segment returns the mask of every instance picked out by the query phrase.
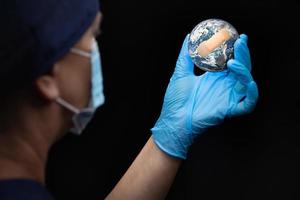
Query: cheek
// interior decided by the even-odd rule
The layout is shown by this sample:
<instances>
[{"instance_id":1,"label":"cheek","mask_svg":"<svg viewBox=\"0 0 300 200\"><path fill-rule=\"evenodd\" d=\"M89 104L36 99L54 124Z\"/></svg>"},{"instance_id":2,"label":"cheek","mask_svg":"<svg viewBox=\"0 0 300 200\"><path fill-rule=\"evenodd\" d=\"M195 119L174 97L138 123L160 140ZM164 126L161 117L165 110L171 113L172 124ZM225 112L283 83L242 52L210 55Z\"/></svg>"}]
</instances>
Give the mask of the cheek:
<instances>
[{"instance_id":1,"label":"cheek","mask_svg":"<svg viewBox=\"0 0 300 200\"><path fill-rule=\"evenodd\" d=\"M75 58L71 60L73 61L68 63L68 66L66 66L64 71L62 74L62 81L63 83L62 88L62 92L64 96L65 94L65 99L71 103L75 106L79 108L83 108L87 106L89 102L90 97L91 79L91 66L89 60L85 58Z\"/></svg>"}]
</instances>

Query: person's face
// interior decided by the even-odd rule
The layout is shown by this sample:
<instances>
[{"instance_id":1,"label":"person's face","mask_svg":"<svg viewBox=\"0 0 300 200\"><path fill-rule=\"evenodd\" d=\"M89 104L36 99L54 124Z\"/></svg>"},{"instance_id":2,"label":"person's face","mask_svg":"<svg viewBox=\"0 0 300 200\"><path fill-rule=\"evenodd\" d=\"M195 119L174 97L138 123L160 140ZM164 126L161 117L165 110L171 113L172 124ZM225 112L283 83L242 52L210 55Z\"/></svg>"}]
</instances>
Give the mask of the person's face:
<instances>
[{"instance_id":1,"label":"person's face","mask_svg":"<svg viewBox=\"0 0 300 200\"><path fill-rule=\"evenodd\" d=\"M73 53L71 51L55 64L51 72L38 78L35 83L38 90L41 95L45 101L51 108L56 109L62 109L66 111L65 113L71 113L62 108L56 101L58 97L66 101L75 107L79 109L87 107L89 103L90 98L91 84L91 62L90 58L89 58ZM73 48L79 49L88 53L91 53L92 49L92 44L96 37L100 32L100 24L102 19L102 15L99 11L93 23L90 27L84 34L80 40L73 47ZM65 119L63 115L63 118L59 119L55 119L59 125L60 124L60 120ZM69 128L70 123L66 124L63 129Z\"/></svg>"},{"instance_id":2,"label":"person's face","mask_svg":"<svg viewBox=\"0 0 300 200\"><path fill-rule=\"evenodd\" d=\"M87 106L89 102L90 97L91 81L91 64L90 59L73 53L68 53L65 57L58 62L56 64L53 71L58 83L59 91L61 91L60 97L67 101L73 105L78 108L82 108ZM73 47L86 52L91 52L92 42L100 32L99 28L102 17L101 13L98 13L92 25L86 32L78 43Z\"/></svg>"}]
</instances>

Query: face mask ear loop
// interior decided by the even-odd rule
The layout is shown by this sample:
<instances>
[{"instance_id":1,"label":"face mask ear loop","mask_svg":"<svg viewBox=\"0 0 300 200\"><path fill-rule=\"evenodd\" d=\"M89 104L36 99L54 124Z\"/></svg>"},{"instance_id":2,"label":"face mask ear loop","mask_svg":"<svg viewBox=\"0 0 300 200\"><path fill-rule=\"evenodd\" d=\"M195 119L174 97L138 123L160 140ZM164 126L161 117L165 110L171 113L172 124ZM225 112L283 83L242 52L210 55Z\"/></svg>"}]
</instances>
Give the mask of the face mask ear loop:
<instances>
[{"instance_id":1,"label":"face mask ear loop","mask_svg":"<svg viewBox=\"0 0 300 200\"><path fill-rule=\"evenodd\" d=\"M70 111L76 114L79 114L80 112L80 110L76 108L69 103L59 97L56 99L56 102Z\"/></svg>"},{"instance_id":2,"label":"face mask ear loop","mask_svg":"<svg viewBox=\"0 0 300 200\"><path fill-rule=\"evenodd\" d=\"M71 53L82 56L87 58L91 58L91 53L87 52L81 50L76 48L72 48L70 51Z\"/></svg>"}]
</instances>

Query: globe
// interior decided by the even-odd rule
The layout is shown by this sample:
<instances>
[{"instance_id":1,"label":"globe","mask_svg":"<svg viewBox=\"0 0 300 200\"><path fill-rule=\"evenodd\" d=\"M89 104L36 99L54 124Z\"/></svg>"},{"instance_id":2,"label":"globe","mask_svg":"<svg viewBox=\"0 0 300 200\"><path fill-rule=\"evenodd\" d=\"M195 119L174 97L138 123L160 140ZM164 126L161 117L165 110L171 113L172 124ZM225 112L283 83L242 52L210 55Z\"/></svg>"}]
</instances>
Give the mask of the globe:
<instances>
[{"instance_id":1,"label":"globe","mask_svg":"<svg viewBox=\"0 0 300 200\"><path fill-rule=\"evenodd\" d=\"M223 20L219 19L209 19L199 23L191 32L189 38L188 47L189 53L195 65L202 69L202 70L214 72L226 70L227 66L227 61L233 57L234 47L234 42L238 39L239 35L235 28L229 23Z\"/></svg>"}]
</instances>

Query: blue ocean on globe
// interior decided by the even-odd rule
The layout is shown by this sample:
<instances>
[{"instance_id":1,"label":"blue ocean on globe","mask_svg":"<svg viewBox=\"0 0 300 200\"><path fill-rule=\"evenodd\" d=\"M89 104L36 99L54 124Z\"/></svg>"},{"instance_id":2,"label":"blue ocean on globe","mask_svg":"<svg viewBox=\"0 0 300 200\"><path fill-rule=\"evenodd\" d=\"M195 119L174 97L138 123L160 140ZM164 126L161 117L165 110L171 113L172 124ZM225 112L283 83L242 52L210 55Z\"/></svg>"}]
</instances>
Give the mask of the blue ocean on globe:
<instances>
[{"instance_id":1,"label":"blue ocean on globe","mask_svg":"<svg viewBox=\"0 0 300 200\"><path fill-rule=\"evenodd\" d=\"M188 45L189 53L195 65L202 69L202 70L215 72L216 71L222 71L226 69L226 65L228 60L233 58L234 44L237 39L239 35L235 28L229 23L223 20L219 19L208 19L198 24L192 31L190 35Z\"/></svg>"}]
</instances>

